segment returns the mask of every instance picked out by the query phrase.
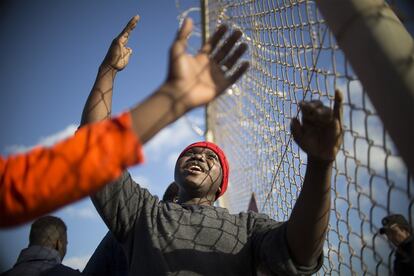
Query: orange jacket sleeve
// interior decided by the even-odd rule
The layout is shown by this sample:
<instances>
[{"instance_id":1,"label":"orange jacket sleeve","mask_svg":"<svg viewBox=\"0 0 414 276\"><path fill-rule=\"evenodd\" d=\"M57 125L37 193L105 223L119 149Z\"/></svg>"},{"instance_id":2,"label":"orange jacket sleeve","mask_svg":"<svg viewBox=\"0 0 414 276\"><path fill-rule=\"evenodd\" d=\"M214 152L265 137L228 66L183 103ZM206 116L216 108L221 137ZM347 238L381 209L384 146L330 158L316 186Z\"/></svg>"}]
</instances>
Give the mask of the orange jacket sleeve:
<instances>
[{"instance_id":1,"label":"orange jacket sleeve","mask_svg":"<svg viewBox=\"0 0 414 276\"><path fill-rule=\"evenodd\" d=\"M142 147L138 137L133 133L130 113L125 113L118 117L82 127L71 137L49 148L38 147L27 153L8 157L4 159L0 157L0 227L12 226L28 221L94 193L107 183L118 178L127 167L143 161Z\"/></svg>"}]
</instances>

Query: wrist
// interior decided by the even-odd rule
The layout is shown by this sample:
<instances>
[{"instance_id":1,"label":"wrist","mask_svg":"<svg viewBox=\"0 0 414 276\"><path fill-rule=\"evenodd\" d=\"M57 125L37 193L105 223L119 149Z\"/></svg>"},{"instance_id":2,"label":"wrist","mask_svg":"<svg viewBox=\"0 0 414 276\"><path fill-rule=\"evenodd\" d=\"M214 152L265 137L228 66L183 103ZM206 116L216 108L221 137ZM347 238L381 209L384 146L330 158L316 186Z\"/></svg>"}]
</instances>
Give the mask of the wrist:
<instances>
[{"instance_id":1,"label":"wrist","mask_svg":"<svg viewBox=\"0 0 414 276\"><path fill-rule=\"evenodd\" d=\"M112 66L103 62L99 67L98 71L100 75L101 73L105 74L109 73L113 76L115 76L118 71L117 69L116 69Z\"/></svg>"},{"instance_id":2,"label":"wrist","mask_svg":"<svg viewBox=\"0 0 414 276\"><path fill-rule=\"evenodd\" d=\"M156 94L161 95L159 96L167 97L170 102L171 107L174 112L177 116L181 116L185 114L187 112L192 109L191 105L188 102L184 94L180 90L178 86L174 83L173 83L166 81L160 87L157 91Z\"/></svg>"},{"instance_id":3,"label":"wrist","mask_svg":"<svg viewBox=\"0 0 414 276\"><path fill-rule=\"evenodd\" d=\"M307 158L308 162L308 166L311 165L317 167L324 168L328 168L332 167L334 160L325 160L315 156L308 154Z\"/></svg>"}]
</instances>

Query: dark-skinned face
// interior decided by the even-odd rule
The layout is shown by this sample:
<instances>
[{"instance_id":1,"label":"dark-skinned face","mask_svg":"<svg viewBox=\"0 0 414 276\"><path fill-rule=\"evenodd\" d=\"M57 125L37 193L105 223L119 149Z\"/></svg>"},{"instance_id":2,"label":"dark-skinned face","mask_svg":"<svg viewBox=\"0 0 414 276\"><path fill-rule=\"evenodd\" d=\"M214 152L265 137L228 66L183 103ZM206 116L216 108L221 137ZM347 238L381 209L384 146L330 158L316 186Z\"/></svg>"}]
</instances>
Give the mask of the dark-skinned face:
<instances>
[{"instance_id":1,"label":"dark-skinned face","mask_svg":"<svg viewBox=\"0 0 414 276\"><path fill-rule=\"evenodd\" d=\"M180 186L180 190L183 189L187 196L195 198L200 196L200 198L213 195L214 199L222 182L222 168L218 157L215 152L207 148L199 147L195 147L186 151L177 161L175 169L175 182Z\"/></svg>"}]
</instances>

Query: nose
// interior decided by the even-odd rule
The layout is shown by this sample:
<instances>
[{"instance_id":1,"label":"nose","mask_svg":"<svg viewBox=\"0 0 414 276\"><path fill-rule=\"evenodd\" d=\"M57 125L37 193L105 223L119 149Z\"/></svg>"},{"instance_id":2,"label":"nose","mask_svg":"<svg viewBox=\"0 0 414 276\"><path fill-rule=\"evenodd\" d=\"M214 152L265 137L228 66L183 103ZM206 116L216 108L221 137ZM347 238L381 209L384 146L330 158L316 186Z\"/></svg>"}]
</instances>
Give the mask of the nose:
<instances>
[{"instance_id":1,"label":"nose","mask_svg":"<svg viewBox=\"0 0 414 276\"><path fill-rule=\"evenodd\" d=\"M193 155L193 159L199 160L203 160L204 162L205 159L203 154L199 153L194 153Z\"/></svg>"},{"instance_id":2,"label":"nose","mask_svg":"<svg viewBox=\"0 0 414 276\"><path fill-rule=\"evenodd\" d=\"M195 153L194 155L194 159L195 158L199 160L204 160L204 155L200 153Z\"/></svg>"}]
</instances>

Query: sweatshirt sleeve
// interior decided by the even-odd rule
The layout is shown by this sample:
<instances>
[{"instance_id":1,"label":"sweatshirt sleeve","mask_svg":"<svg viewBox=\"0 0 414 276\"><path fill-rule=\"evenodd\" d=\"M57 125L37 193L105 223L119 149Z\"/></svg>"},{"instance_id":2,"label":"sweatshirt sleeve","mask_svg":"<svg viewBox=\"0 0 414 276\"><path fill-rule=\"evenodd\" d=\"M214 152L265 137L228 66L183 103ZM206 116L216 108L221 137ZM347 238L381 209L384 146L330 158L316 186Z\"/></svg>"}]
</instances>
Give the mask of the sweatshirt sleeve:
<instances>
[{"instance_id":1,"label":"sweatshirt sleeve","mask_svg":"<svg viewBox=\"0 0 414 276\"><path fill-rule=\"evenodd\" d=\"M323 265L323 254L321 254L316 263L310 266L300 266L295 263L291 256L286 237L287 226L286 222L277 222L271 219L267 215L261 214L254 214L252 211L250 214L253 218L252 239L254 258L258 270L267 275L311 275L317 272Z\"/></svg>"},{"instance_id":2,"label":"sweatshirt sleeve","mask_svg":"<svg viewBox=\"0 0 414 276\"><path fill-rule=\"evenodd\" d=\"M129 166L143 162L142 145L132 129L132 122L130 113L124 113L119 116L109 120L105 120L97 123L83 126L71 137L49 148L38 147L27 153L11 156L5 159L0 158L0 227L7 227L23 223L94 193L108 183L120 177L125 169Z\"/></svg>"}]
</instances>

